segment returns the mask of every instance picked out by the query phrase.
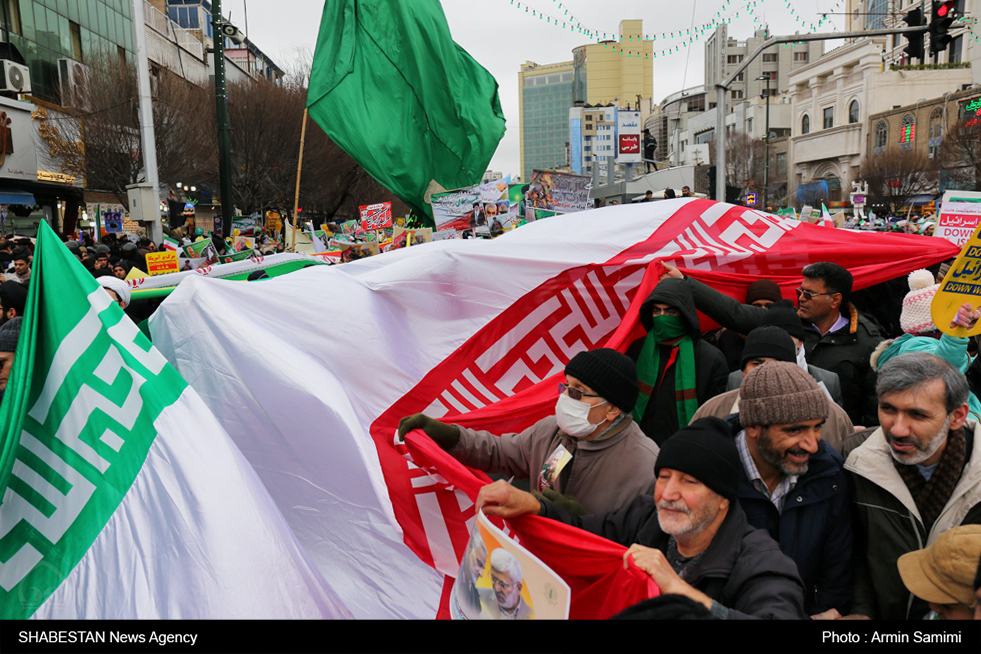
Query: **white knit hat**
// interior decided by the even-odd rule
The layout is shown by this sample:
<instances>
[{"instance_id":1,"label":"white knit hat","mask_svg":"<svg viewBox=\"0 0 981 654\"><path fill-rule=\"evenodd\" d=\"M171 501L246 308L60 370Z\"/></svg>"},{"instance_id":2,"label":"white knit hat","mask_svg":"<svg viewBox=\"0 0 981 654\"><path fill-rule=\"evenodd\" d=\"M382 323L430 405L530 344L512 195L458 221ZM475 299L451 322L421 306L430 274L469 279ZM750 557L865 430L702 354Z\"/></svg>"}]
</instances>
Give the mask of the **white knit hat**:
<instances>
[{"instance_id":1,"label":"white knit hat","mask_svg":"<svg viewBox=\"0 0 981 654\"><path fill-rule=\"evenodd\" d=\"M923 334L937 330L931 316L931 305L933 298L940 286L935 281L935 277L927 270L921 269L913 272L908 276L910 291L903 300L900 321L900 325L905 333L914 334Z\"/></svg>"}]
</instances>

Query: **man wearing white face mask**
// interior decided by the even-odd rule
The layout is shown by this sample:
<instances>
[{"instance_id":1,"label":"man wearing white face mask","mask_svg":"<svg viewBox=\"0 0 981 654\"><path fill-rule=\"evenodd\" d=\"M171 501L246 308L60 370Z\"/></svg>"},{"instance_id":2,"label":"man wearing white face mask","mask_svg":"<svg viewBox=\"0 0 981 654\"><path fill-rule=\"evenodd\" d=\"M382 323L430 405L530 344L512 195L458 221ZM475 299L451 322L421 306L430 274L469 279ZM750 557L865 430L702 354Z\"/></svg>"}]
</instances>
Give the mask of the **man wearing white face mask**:
<instances>
[{"instance_id":1,"label":"man wearing white face mask","mask_svg":"<svg viewBox=\"0 0 981 654\"><path fill-rule=\"evenodd\" d=\"M531 489L543 493L546 499L553 499L555 493L575 499L587 513L612 511L624 506L638 495L650 492L655 482L654 467L659 447L642 433L631 414L639 392L635 366L627 356L611 349L602 348L577 354L565 368L566 383L560 385L555 412L521 433L498 436L485 431L470 430L457 425L447 425L422 414L402 418L399 427L400 438L413 429L421 429L441 447L461 462L475 469L530 480Z\"/></svg>"}]
</instances>

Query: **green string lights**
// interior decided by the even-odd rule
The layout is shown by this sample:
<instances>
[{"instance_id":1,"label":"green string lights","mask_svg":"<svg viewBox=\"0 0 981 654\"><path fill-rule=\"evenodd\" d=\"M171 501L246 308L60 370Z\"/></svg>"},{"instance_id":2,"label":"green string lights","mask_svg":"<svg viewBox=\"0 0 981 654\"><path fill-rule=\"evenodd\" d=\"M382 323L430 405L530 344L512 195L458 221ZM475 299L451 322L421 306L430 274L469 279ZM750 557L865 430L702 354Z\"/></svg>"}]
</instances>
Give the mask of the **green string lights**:
<instances>
[{"instance_id":1,"label":"green string lights","mask_svg":"<svg viewBox=\"0 0 981 654\"><path fill-rule=\"evenodd\" d=\"M609 41L616 39L620 46L612 45L613 50L629 57L657 58L670 55L690 46L712 32L721 25L728 25L743 15L752 19L753 26L758 29L763 24L758 12L766 0L749 0L744 3L738 2L734 9L732 0L727 0L709 21L685 30L645 34L642 38L629 37L625 40L612 33L591 29L582 24L569 10L567 6L558 0L552 0L555 10L563 12L560 17L545 13L518 0L510 0L510 4L518 9L524 8L526 13L556 27L581 34L598 43L606 41L604 47L611 47ZM844 0L838 0L815 22L808 21L801 17L791 5L791 0L783 0L786 9L801 29L813 33L818 32L829 20L829 15L836 12L841 6ZM681 39L680 43L670 45L650 54L629 48L632 43L640 46L640 42L655 42L659 40L666 41ZM792 47L797 44L784 44L784 47Z\"/></svg>"}]
</instances>

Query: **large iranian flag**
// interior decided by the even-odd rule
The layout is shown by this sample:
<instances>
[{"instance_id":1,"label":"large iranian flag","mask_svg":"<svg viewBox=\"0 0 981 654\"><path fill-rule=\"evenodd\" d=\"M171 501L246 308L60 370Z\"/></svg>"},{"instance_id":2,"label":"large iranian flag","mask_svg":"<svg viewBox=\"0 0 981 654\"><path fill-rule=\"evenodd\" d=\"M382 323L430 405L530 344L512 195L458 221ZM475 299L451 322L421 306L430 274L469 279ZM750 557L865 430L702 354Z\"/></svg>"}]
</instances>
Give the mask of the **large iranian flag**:
<instances>
[{"instance_id":1,"label":"large iranian flag","mask_svg":"<svg viewBox=\"0 0 981 654\"><path fill-rule=\"evenodd\" d=\"M252 468L201 399L66 248L46 224L41 224L27 306L10 380L0 410L0 618L238 618L345 617L351 615L304 552Z\"/></svg>"},{"instance_id":2,"label":"large iranian flag","mask_svg":"<svg viewBox=\"0 0 981 654\"><path fill-rule=\"evenodd\" d=\"M776 280L789 298L805 264L834 260L854 272L856 290L953 257L958 248L939 239L899 234L858 233L824 228L709 200L680 199L582 212L534 222L494 240L445 241L403 249L339 266L311 268L254 284L190 277L165 301L150 322L154 342L201 395L255 469L311 559L356 617L432 617L438 613L446 575L455 576L474 515L472 481L432 456L424 460L394 438L398 419L416 412L501 433L522 429L554 410L555 377L578 351L608 345L623 349L640 332L635 307L656 281L648 269L662 259L742 300L748 284L762 276ZM573 598L573 616L601 615L582 610ZM570 582L594 600L592 589ZM547 527L534 525L539 543ZM558 566L564 554L551 551Z\"/></svg>"}]
</instances>

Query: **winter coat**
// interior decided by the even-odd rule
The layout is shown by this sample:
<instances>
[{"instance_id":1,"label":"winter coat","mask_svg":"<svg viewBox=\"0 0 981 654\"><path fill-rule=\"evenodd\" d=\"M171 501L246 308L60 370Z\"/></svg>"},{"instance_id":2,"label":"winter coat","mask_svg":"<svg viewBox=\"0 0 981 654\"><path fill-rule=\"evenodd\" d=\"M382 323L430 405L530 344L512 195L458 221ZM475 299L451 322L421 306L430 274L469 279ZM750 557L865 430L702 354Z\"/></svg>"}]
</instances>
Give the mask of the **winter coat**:
<instances>
[{"instance_id":1,"label":"winter coat","mask_svg":"<svg viewBox=\"0 0 981 654\"><path fill-rule=\"evenodd\" d=\"M560 431L553 414L520 433L497 436L485 431L476 431L459 426L460 438L456 446L448 451L457 460L470 467L490 473L499 473L521 479L531 479L531 489L538 490L538 478L546 461L561 445L572 454L572 460L564 467L552 489L561 494L574 497L590 514L618 510L639 495L652 492L656 479L653 468L660 448L644 435L632 419L628 419L616 433L603 441L580 441Z\"/></svg>"},{"instance_id":2,"label":"winter coat","mask_svg":"<svg viewBox=\"0 0 981 654\"><path fill-rule=\"evenodd\" d=\"M912 595L906 588L898 572L897 561L901 555L930 546L946 529L967 524L981 524L981 426L972 421L967 421L967 460L961 476L947 504L933 525L924 525L911 494L894 466L889 446L880 427L863 444L851 452L844 466L849 473L854 498L856 567L852 612L875 619L922 619L929 609L926 603Z\"/></svg>"},{"instance_id":3,"label":"winter coat","mask_svg":"<svg viewBox=\"0 0 981 654\"><path fill-rule=\"evenodd\" d=\"M687 583L729 610L730 619L804 619L804 590L794 562L780 550L780 546L764 531L751 527L738 501L731 501L727 514L700 562L686 574ZM654 497L645 494L618 511L599 515L573 516L547 502L542 502L541 515L573 525L628 547L635 543L667 552L670 537L660 529Z\"/></svg>"},{"instance_id":4,"label":"winter coat","mask_svg":"<svg viewBox=\"0 0 981 654\"><path fill-rule=\"evenodd\" d=\"M795 562L805 588L804 605L808 616L834 608L843 615L847 615L853 591L853 550L851 500L842 456L822 440L817 453L810 456L807 472L799 477L794 489L786 496L783 511L779 512L769 498L751 483L743 466L738 492L739 502L753 527L766 530L780 545L780 549Z\"/></svg>"},{"instance_id":5,"label":"winter coat","mask_svg":"<svg viewBox=\"0 0 981 654\"><path fill-rule=\"evenodd\" d=\"M651 330L653 317L651 313L654 302L667 304L677 308L689 327L689 334L692 338L695 363L696 397L699 405L724 391L727 382L728 370L724 356L717 348L701 339L698 317L691 291L682 280L668 278L660 282L640 307L640 321L645 330ZM677 413L674 409L675 386L674 365L665 375L657 397L652 396L640 423L641 431L660 444L684 425L678 425ZM626 353L634 362L638 361L646 336L632 342ZM670 346L660 346L659 377L663 372ZM659 398L662 406L671 406L672 410L657 411Z\"/></svg>"},{"instance_id":6,"label":"winter coat","mask_svg":"<svg viewBox=\"0 0 981 654\"><path fill-rule=\"evenodd\" d=\"M878 424L875 388L876 375L869 362L872 353L882 338L876 326L847 303L842 308L842 315L849 319L849 323L838 330L821 335L809 321L803 321L805 355L810 364L838 374L841 386L845 409L854 424L868 426ZM691 278L685 278L685 282L689 284L698 309L717 322L740 333L747 333L758 326L767 309L745 305Z\"/></svg>"},{"instance_id":7,"label":"winter coat","mask_svg":"<svg viewBox=\"0 0 981 654\"><path fill-rule=\"evenodd\" d=\"M925 352L939 357L947 361L961 372L966 374L971 363L968 353L968 338L953 337L942 333L939 339L928 336L919 336L911 334L906 334L899 338L883 341L876 347L871 358L872 368L876 371L893 357L912 352ZM971 420L981 421L981 404L974 392L970 392L968 399Z\"/></svg>"}]
</instances>

